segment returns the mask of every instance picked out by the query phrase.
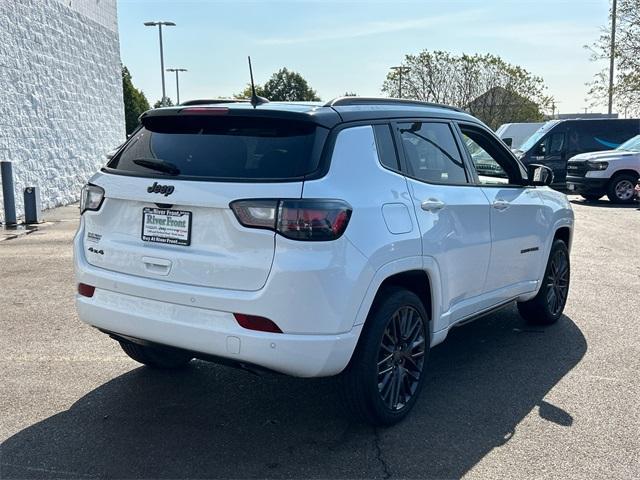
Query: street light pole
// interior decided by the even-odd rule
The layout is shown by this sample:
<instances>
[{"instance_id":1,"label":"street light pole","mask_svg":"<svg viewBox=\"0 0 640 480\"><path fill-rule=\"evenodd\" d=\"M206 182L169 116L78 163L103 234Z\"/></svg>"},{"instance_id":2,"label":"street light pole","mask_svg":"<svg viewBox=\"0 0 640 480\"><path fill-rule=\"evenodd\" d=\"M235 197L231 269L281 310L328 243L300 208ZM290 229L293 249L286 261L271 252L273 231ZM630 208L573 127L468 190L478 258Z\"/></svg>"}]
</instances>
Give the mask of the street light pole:
<instances>
[{"instance_id":1,"label":"street light pole","mask_svg":"<svg viewBox=\"0 0 640 480\"><path fill-rule=\"evenodd\" d=\"M182 72L186 72L187 70L188 69L180 68L169 68L165 70L168 72L175 72L176 82L176 105L180 105L179 86L179 73Z\"/></svg>"},{"instance_id":2,"label":"street light pole","mask_svg":"<svg viewBox=\"0 0 640 480\"><path fill-rule=\"evenodd\" d=\"M393 66L395 67L390 67L390 69L395 71L399 74L398 81L399 79L398 86L399 90L398 91L398 98L402 98L402 74L410 71L410 67L398 66Z\"/></svg>"},{"instance_id":3,"label":"street light pole","mask_svg":"<svg viewBox=\"0 0 640 480\"><path fill-rule=\"evenodd\" d=\"M617 4L617 0L613 0L612 7L611 34L610 56L609 75L608 103L608 114L612 115L613 99L614 67L615 45L616 16Z\"/></svg>"},{"instance_id":4,"label":"street light pole","mask_svg":"<svg viewBox=\"0 0 640 480\"><path fill-rule=\"evenodd\" d=\"M162 26L173 26L177 25L173 22L165 21L151 21L147 22L143 22L145 26L158 26L159 35L160 55L161 70L162 90L162 96L161 105L164 106L166 101L165 78L164 71L165 73L164 64L163 49Z\"/></svg>"}]
</instances>

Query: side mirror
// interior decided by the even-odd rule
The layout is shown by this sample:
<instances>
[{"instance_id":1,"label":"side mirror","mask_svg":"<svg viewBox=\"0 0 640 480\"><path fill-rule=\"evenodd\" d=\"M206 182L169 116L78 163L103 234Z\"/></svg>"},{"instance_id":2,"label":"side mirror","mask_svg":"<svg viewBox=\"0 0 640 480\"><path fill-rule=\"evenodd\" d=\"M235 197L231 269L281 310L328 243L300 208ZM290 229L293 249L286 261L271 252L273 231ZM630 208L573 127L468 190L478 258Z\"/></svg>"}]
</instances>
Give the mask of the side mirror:
<instances>
[{"instance_id":1,"label":"side mirror","mask_svg":"<svg viewBox=\"0 0 640 480\"><path fill-rule=\"evenodd\" d=\"M530 185L541 186L547 186L552 184L554 179L554 175L552 169L544 165L538 164L531 164L527 166L528 176L528 181Z\"/></svg>"},{"instance_id":2,"label":"side mirror","mask_svg":"<svg viewBox=\"0 0 640 480\"><path fill-rule=\"evenodd\" d=\"M513 142L513 138L509 137L504 137L506 138L502 138L503 142L509 147L512 147Z\"/></svg>"}]
</instances>

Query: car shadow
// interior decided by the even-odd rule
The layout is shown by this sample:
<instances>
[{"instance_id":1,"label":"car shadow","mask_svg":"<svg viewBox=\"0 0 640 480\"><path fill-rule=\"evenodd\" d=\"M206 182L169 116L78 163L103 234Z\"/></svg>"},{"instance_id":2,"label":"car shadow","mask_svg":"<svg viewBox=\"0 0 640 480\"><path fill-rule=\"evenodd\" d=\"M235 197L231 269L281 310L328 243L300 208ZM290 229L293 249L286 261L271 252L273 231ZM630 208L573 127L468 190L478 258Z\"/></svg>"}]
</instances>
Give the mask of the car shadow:
<instances>
[{"instance_id":1,"label":"car shadow","mask_svg":"<svg viewBox=\"0 0 640 480\"><path fill-rule=\"evenodd\" d=\"M446 341L431 351L427 384L410 417L397 426L378 430L353 420L343 409L334 379L298 379L275 375L258 376L245 372L201 362L179 372L161 372L139 367L108 382L79 399L71 408L17 432L0 446L1 478L73 478L80 477L121 478L390 478L459 478L493 449L511 440L522 418L531 414L566 428L574 422L571 414L545 400L545 396L581 359L588 348L584 337L574 322L565 315L556 325L544 328L527 326L512 307L463 327L454 329Z\"/></svg>"},{"instance_id":2,"label":"car shadow","mask_svg":"<svg viewBox=\"0 0 640 480\"><path fill-rule=\"evenodd\" d=\"M632 208L639 209L639 203L635 202L628 204L618 204L605 200L590 201L586 200L571 199L570 203L577 205L581 205L593 207L606 208L612 208L619 209L621 208L634 209Z\"/></svg>"}]
</instances>

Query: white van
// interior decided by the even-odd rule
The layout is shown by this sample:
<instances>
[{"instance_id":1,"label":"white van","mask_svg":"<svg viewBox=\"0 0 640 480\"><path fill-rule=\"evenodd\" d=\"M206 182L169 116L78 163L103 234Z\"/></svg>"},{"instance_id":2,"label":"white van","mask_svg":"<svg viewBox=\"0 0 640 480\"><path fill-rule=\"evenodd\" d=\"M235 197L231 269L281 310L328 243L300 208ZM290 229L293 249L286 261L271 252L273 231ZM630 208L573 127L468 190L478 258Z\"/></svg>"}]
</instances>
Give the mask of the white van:
<instances>
[{"instance_id":1,"label":"white van","mask_svg":"<svg viewBox=\"0 0 640 480\"><path fill-rule=\"evenodd\" d=\"M519 149L526 140L541 127L545 124L543 121L538 123L509 123L501 125L496 131L496 133L507 145L513 149Z\"/></svg>"}]
</instances>

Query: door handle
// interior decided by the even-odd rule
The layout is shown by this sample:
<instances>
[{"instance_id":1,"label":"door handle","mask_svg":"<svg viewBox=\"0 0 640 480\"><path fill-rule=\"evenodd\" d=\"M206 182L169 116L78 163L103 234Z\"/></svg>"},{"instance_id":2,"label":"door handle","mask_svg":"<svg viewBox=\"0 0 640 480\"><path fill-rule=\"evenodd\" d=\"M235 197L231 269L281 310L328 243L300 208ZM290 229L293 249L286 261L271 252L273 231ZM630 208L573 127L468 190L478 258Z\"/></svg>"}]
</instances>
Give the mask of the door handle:
<instances>
[{"instance_id":1,"label":"door handle","mask_svg":"<svg viewBox=\"0 0 640 480\"><path fill-rule=\"evenodd\" d=\"M501 211L506 209L510 206L509 202L499 199L497 199L493 202L492 206L496 209Z\"/></svg>"},{"instance_id":2,"label":"door handle","mask_svg":"<svg viewBox=\"0 0 640 480\"><path fill-rule=\"evenodd\" d=\"M445 207L445 203L437 199L433 198L429 198L421 203L421 208L426 211L430 211L433 212L438 211Z\"/></svg>"}]
</instances>

